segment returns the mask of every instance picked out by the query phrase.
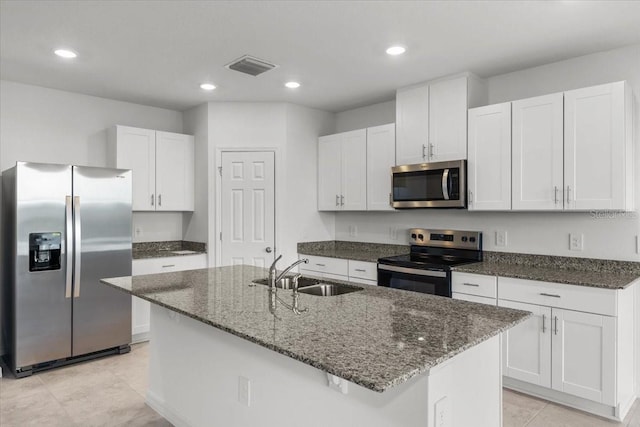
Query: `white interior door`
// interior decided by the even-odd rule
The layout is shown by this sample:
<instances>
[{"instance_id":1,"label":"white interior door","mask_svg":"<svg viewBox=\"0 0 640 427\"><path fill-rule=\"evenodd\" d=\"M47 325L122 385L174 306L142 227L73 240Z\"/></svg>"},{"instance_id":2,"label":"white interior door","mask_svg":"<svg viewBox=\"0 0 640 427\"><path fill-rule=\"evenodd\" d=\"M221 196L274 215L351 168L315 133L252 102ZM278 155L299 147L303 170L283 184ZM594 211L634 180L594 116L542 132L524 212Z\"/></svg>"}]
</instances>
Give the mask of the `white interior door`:
<instances>
[{"instance_id":1,"label":"white interior door","mask_svg":"<svg viewBox=\"0 0 640 427\"><path fill-rule=\"evenodd\" d=\"M274 259L275 247L274 156L274 152L222 152L221 185L221 265L249 264L261 267L268 266Z\"/></svg>"}]
</instances>

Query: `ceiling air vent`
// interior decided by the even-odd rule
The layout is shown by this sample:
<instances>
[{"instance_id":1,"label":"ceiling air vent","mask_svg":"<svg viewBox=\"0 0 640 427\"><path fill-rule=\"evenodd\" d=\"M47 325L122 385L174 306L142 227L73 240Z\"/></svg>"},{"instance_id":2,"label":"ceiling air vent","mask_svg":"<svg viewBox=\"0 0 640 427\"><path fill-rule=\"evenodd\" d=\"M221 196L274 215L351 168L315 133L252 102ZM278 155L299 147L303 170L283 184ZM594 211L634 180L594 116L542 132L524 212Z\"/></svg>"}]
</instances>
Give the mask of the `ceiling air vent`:
<instances>
[{"instance_id":1,"label":"ceiling air vent","mask_svg":"<svg viewBox=\"0 0 640 427\"><path fill-rule=\"evenodd\" d=\"M248 55L246 55L238 59L227 65L226 66L227 68L253 76L257 76L276 67L276 65L270 63Z\"/></svg>"}]
</instances>

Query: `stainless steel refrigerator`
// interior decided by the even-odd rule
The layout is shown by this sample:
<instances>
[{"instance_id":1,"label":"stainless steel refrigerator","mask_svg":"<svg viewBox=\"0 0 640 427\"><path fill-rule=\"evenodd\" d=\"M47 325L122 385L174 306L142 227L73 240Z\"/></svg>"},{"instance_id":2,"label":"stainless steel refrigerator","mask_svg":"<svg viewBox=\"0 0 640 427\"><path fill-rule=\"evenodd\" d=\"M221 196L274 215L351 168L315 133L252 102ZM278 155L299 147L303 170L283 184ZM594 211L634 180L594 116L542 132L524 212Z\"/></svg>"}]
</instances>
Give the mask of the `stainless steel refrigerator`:
<instances>
[{"instance_id":1,"label":"stainless steel refrigerator","mask_svg":"<svg viewBox=\"0 0 640 427\"><path fill-rule=\"evenodd\" d=\"M128 352L131 339L131 296L99 283L99 278L131 275L131 207L132 197L131 170L17 162L16 166L2 173L3 314L2 329L9 368L19 377L27 376L37 371L107 354Z\"/></svg>"}]
</instances>

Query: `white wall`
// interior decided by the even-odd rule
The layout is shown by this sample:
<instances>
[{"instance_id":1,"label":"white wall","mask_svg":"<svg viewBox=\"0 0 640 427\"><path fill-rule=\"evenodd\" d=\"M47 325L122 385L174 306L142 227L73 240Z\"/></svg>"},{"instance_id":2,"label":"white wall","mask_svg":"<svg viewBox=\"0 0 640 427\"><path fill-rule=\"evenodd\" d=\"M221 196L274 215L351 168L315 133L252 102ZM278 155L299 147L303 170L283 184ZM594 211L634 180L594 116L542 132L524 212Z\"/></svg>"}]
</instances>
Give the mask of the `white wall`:
<instances>
[{"instance_id":1,"label":"white wall","mask_svg":"<svg viewBox=\"0 0 640 427\"><path fill-rule=\"evenodd\" d=\"M334 216L317 212L316 160L317 140L318 135L330 133L334 131L334 115L323 111L281 103L212 102L208 105L209 169L211 189L215 188L218 175L213 172L219 164L221 151L227 149L247 148L276 149L276 252L284 255L282 263L291 262L297 257L296 243L303 240L324 240L333 238L334 228ZM219 231L209 223L209 264L215 266L215 253L219 241L215 237ZM210 190L209 205L210 216L216 212L214 192Z\"/></svg>"},{"instance_id":2,"label":"white wall","mask_svg":"<svg viewBox=\"0 0 640 427\"><path fill-rule=\"evenodd\" d=\"M391 123L395 123L395 109L396 105L395 100L379 103L342 112L336 114L336 127L335 132L342 132Z\"/></svg>"},{"instance_id":3,"label":"white wall","mask_svg":"<svg viewBox=\"0 0 640 427\"><path fill-rule=\"evenodd\" d=\"M603 218L596 218L589 213L482 213L452 210L414 210L385 213L336 213L336 239L390 243L407 243L405 230L412 227L468 229L482 231L485 237L484 248L488 250L640 261L640 256L636 252L635 235L640 234L640 219L638 213L612 214ZM636 207L640 207L640 146L638 124L640 120L640 109L637 104L640 93L640 45L634 45L489 78L488 83L490 102L495 103L627 79L635 94L635 107ZM340 131L355 129L362 121L358 118L363 108L336 114L336 122L341 124ZM584 252L568 251L568 236L569 232L584 233ZM506 230L508 234L507 247L495 247L495 230ZM388 109L388 102L369 107L370 111L380 111ZM398 240L393 240L390 235L389 228L400 229ZM349 235L349 225L356 225L358 232L356 237ZM379 118L379 123L367 123L367 125L384 124L385 119Z\"/></svg>"}]
</instances>

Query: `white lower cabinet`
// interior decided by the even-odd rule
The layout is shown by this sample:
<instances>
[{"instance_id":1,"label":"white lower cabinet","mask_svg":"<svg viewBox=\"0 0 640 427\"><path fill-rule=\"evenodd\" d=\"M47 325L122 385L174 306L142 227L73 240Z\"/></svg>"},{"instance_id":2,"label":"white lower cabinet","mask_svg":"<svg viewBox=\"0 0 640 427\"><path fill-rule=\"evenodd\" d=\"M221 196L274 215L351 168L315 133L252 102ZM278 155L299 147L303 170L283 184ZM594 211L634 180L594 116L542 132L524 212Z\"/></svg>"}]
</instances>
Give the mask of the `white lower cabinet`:
<instances>
[{"instance_id":1,"label":"white lower cabinet","mask_svg":"<svg viewBox=\"0 0 640 427\"><path fill-rule=\"evenodd\" d=\"M619 419L623 418L633 401L633 384L624 378L633 376L634 351L633 346L633 327L628 326L634 319L633 299L636 291L633 286L622 290L613 290L499 277L498 282L498 306L533 312L533 316L503 334L503 372L506 386L520 391L532 393L600 415ZM531 388L527 383L543 388Z\"/></svg>"},{"instance_id":2,"label":"white lower cabinet","mask_svg":"<svg viewBox=\"0 0 640 427\"><path fill-rule=\"evenodd\" d=\"M180 271L203 268L207 266L206 254L158 258L136 259L132 261L132 276L137 276L151 274ZM140 342L149 340L150 324L150 304L148 301L132 296L132 342Z\"/></svg>"},{"instance_id":3,"label":"white lower cabinet","mask_svg":"<svg viewBox=\"0 0 640 427\"><path fill-rule=\"evenodd\" d=\"M300 259L305 258L309 259L309 263L305 264L300 264L299 271L302 275L320 278L347 281L363 284L372 285L377 285L377 263L318 256L299 254Z\"/></svg>"},{"instance_id":4,"label":"white lower cabinet","mask_svg":"<svg viewBox=\"0 0 640 427\"><path fill-rule=\"evenodd\" d=\"M497 278L494 276L490 276L466 273L458 272L452 272L452 298L462 300L473 302L486 304L495 306L497 303Z\"/></svg>"}]
</instances>

